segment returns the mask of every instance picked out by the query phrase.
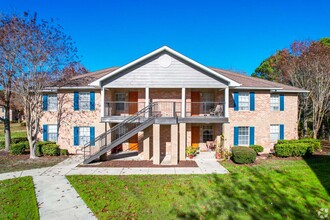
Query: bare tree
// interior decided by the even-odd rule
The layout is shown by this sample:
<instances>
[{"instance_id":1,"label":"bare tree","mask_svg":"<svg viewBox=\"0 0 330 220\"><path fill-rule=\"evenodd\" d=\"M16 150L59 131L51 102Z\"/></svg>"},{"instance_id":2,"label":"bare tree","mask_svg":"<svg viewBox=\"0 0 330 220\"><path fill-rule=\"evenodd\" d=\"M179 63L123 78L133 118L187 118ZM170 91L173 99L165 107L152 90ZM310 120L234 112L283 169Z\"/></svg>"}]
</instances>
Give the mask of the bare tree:
<instances>
[{"instance_id":1,"label":"bare tree","mask_svg":"<svg viewBox=\"0 0 330 220\"><path fill-rule=\"evenodd\" d=\"M5 114L5 118L0 120L4 122L5 144L5 150L9 151L10 147L10 141L11 137L10 124L9 117L10 119L10 110L12 98L12 93L13 83L16 78L16 74L22 70L23 66L21 61L20 56L24 41L21 37L22 36L21 27L21 20L19 16L15 15L8 16L6 15L1 15L0 20L0 85L3 89L3 93L2 100L4 102Z\"/></svg>"},{"instance_id":2,"label":"bare tree","mask_svg":"<svg viewBox=\"0 0 330 220\"><path fill-rule=\"evenodd\" d=\"M309 116L311 117L313 124L313 137L317 138L320 129L324 118L330 111L330 48L319 42L311 41L299 42L297 41L292 44L290 48L290 56L285 58L279 67L282 71L286 73L288 77L289 84L309 90L309 94L301 94L300 99L299 118L304 113L304 117Z\"/></svg>"},{"instance_id":3,"label":"bare tree","mask_svg":"<svg viewBox=\"0 0 330 220\"><path fill-rule=\"evenodd\" d=\"M25 41L21 52L20 53L20 59L24 67L17 75L17 79L14 83L13 91L21 97L24 104L24 109L26 121L27 136L30 147L30 158L36 158L36 145L38 133L40 132L40 119L43 114L42 101L42 97L44 90L49 83L59 79L62 73L61 69L67 64L76 58L76 49L73 45L70 37L68 37L64 34L63 29L52 21L48 22L43 20L39 21L36 14L30 16L27 12L21 19L20 27L23 34L19 36Z\"/></svg>"}]
</instances>

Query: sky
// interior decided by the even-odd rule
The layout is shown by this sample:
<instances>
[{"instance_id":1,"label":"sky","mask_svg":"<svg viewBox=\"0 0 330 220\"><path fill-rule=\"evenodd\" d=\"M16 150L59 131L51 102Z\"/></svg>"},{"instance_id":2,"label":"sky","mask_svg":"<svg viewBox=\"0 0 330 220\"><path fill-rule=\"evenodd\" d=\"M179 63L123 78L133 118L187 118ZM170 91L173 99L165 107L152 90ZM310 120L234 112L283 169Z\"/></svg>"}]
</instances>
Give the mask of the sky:
<instances>
[{"instance_id":1,"label":"sky","mask_svg":"<svg viewBox=\"0 0 330 220\"><path fill-rule=\"evenodd\" d=\"M0 12L6 13L37 12L39 17L45 19L58 18L66 34L71 36L76 43L81 62L88 70L93 71L114 66L122 66L160 47L165 45L204 65L238 71L250 74L257 68L262 61L278 50L289 47L294 40L317 40L324 37L330 37L330 1L282 0L239 0L235 1L207 0L104 0L0 0Z\"/></svg>"}]
</instances>

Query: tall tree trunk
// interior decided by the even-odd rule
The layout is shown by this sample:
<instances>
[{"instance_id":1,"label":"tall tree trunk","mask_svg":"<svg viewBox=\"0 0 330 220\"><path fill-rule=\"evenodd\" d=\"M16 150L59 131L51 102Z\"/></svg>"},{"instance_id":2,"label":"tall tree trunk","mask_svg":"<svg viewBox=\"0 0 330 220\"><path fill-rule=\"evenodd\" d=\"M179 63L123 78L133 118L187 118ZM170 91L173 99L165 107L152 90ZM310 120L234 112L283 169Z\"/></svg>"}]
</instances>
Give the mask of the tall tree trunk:
<instances>
[{"instance_id":1,"label":"tall tree trunk","mask_svg":"<svg viewBox=\"0 0 330 220\"><path fill-rule=\"evenodd\" d=\"M8 151L10 150L11 135L10 124L10 110L9 105L10 107L10 101L8 100L6 100L5 113L4 127L5 141L5 150Z\"/></svg>"}]
</instances>

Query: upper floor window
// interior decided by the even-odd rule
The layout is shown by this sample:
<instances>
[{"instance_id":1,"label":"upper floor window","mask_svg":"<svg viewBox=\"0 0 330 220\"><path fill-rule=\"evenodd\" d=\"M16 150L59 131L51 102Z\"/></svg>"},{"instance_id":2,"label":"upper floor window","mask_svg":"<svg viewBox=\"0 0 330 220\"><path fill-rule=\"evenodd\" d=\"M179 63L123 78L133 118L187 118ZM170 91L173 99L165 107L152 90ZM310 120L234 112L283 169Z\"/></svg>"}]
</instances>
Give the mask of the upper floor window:
<instances>
[{"instance_id":1,"label":"upper floor window","mask_svg":"<svg viewBox=\"0 0 330 220\"><path fill-rule=\"evenodd\" d=\"M238 145L241 146L248 146L249 144L249 127L239 127L238 130Z\"/></svg>"},{"instance_id":2,"label":"upper floor window","mask_svg":"<svg viewBox=\"0 0 330 220\"><path fill-rule=\"evenodd\" d=\"M90 93L88 92L79 92L79 110L90 110Z\"/></svg>"},{"instance_id":3,"label":"upper floor window","mask_svg":"<svg viewBox=\"0 0 330 220\"><path fill-rule=\"evenodd\" d=\"M117 111L124 111L125 109L126 93L116 93L115 96L115 107Z\"/></svg>"},{"instance_id":4,"label":"upper floor window","mask_svg":"<svg viewBox=\"0 0 330 220\"><path fill-rule=\"evenodd\" d=\"M48 94L47 104L48 106L48 111L57 111L58 105L58 103L57 94Z\"/></svg>"},{"instance_id":5,"label":"upper floor window","mask_svg":"<svg viewBox=\"0 0 330 220\"><path fill-rule=\"evenodd\" d=\"M279 111L280 109L280 102L279 98L280 99L278 94L271 94L270 99L270 105L271 111Z\"/></svg>"},{"instance_id":6,"label":"upper floor window","mask_svg":"<svg viewBox=\"0 0 330 220\"><path fill-rule=\"evenodd\" d=\"M280 139L280 126L278 125L273 125L275 124L271 125L270 126L270 138L271 142L275 142Z\"/></svg>"},{"instance_id":7,"label":"upper floor window","mask_svg":"<svg viewBox=\"0 0 330 220\"><path fill-rule=\"evenodd\" d=\"M203 114L209 114L211 109L215 108L214 107L214 94L210 93L202 93L202 100Z\"/></svg>"},{"instance_id":8,"label":"upper floor window","mask_svg":"<svg viewBox=\"0 0 330 220\"><path fill-rule=\"evenodd\" d=\"M249 110L250 108L250 97L248 92L240 92L239 95L238 102L239 106L239 110Z\"/></svg>"}]
</instances>

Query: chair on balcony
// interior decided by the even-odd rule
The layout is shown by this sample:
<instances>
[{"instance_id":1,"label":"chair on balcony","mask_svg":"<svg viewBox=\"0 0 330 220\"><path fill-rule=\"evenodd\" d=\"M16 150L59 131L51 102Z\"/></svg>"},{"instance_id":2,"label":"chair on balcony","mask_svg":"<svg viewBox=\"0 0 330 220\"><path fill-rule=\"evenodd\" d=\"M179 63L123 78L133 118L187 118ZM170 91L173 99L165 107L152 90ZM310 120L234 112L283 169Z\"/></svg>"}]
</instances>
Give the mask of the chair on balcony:
<instances>
[{"instance_id":1,"label":"chair on balcony","mask_svg":"<svg viewBox=\"0 0 330 220\"><path fill-rule=\"evenodd\" d=\"M222 105L217 105L215 108L210 110L210 115L213 116L219 116L217 117L221 116L223 110L221 106Z\"/></svg>"}]
</instances>

